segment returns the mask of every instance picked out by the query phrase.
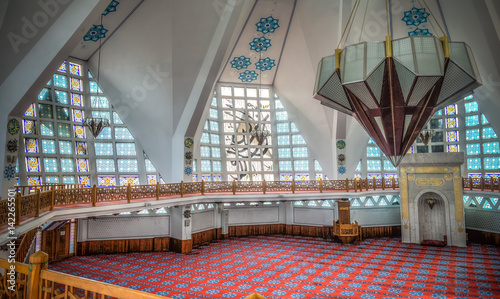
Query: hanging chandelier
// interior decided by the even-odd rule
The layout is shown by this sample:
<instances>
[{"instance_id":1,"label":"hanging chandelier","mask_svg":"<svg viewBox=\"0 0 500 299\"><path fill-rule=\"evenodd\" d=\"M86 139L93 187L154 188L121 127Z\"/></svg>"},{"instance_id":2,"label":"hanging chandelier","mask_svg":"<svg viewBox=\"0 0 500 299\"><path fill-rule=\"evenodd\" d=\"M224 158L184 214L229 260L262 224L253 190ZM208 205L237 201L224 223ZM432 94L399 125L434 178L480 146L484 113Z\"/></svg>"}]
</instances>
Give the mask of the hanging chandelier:
<instances>
[{"instance_id":1,"label":"hanging chandelier","mask_svg":"<svg viewBox=\"0 0 500 299\"><path fill-rule=\"evenodd\" d=\"M94 138L97 138L98 136L105 128L110 126L110 122L109 119L102 117L102 113L98 112L96 118L92 114L84 119L83 125L87 128ZM99 84L100 69L101 59L101 55L102 39L103 38L99 39L98 58L97 73L96 84L98 85L97 90L98 95L96 98L96 108L102 108L101 101L99 94L101 92ZM101 13L101 28L102 26L102 22L103 16Z\"/></svg>"},{"instance_id":2,"label":"hanging chandelier","mask_svg":"<svg viewBox=\"0 0 500 299\"><path fill-rule=\"evenodd\" d=\"M481 85L481 79L470 47L463 42L450 42L447 36L438 39L433 36L410 36L393 40L391 38L392 34L388 33L385 41L375 41L363 42L336 49L334 55L323 57L319 63L313 97L324 105L353 116L362 125L393 165L397 167L429 119L439 110L458 101Z\"/></svg>"}]
</instances>

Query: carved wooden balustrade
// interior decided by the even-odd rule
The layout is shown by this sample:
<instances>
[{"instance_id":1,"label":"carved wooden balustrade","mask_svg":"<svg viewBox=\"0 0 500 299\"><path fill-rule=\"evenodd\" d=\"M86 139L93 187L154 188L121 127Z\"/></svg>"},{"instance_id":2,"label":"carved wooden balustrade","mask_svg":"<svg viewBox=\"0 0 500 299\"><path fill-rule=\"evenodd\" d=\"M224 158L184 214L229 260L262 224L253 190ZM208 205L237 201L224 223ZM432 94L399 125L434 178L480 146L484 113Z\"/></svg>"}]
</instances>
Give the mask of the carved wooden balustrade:
<instances>
[{"instance_id":1,"label":"carved wooden balustrade","mask_svg":"<svg viewBox=\"0 0 500 299\"><path fill-rule=\"evenodd\" d=\"M36 227L31 230L25 233L18 248L17 249L15 256L15 260L18 261L24 261L27 255L34 238L35 238L38 228Z\"/></svg>"},{"instance_id":2,"label":"carved wooden balustrade","mask_svg":"<svg viewBox=\"0 0 500 299\"><path fill-rule=\"evenodd\" d=\"M472 190L491 191L500 190L499 178L489 177L491 178L474 178L471 177L467 178L462 178L462 183L464 191L465 190Z\"/></svg>"}]
</instances>

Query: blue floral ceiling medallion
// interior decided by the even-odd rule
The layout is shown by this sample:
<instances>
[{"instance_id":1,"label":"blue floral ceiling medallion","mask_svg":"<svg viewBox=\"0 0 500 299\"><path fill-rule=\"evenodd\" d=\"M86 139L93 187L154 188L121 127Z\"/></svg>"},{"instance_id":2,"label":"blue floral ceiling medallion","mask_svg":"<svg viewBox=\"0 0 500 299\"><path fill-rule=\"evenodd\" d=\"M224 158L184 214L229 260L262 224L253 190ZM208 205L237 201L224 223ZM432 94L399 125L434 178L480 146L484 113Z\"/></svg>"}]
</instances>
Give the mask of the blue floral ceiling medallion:
<instances>
[{"instance_id":1,"label":"blue floral ceiling medallion","mask_svg":"<svg viewBox=\"0 0 500 299\"><path fill-rule=\"evenodd\" d=\"M251 59L244 56L239 56L241 57L235 57L231 62L231 66L232 68L236 68L237 70L246 69L251 64L250 60Z\"/></svg>"},{"instance_id":2,"label":"blue floral ceiling medallion","mask_svg":"<svg viewBox=\"0 0 500 299\"><path fill-rule=\"evenodd\" d=\"M4 178L7 178L10 182L10 178L11 179L15 177L15 172L16 168L12 165L10 165L10 164L6 166L4 172Z\"/></svg>"},{"instance_id":3,"label":"blue floral ceiling medallion","mask_svg":"<svg viewBox=\"0 0 500 299\"><path fill-rule=\"evenodd\" d=\"M106 16L108 14L111 12L115 12L116 10L116 6L118 6L119 2L115 0L112 0L106 9L103 11L102 15Z\"/></svg>"},{"instance_id":4,"label":"blue floral ceiling medallion","mask_svg":"<svg viewBox=\"0 0 500 299\"><path fill-rule=\"evenodd\" d=\"M264 59L260 59L256 64L255 62L256 69L263 71L270 70L275 66L275 60L268 57Z\"/></svg>"},{"instance_id":5,"label":"blue floral ceiling medallion","mask_svg":"<svg viewBox=\"0 0 500 299\"><path fill-rule=\"evenodd\" d=\"M425 11L425 8L421 8L419 9L415 7L414 7L409 11L405 11L404 13L404 17L401 19L405 22L407 26L418 26L419 24L427 22L427 18L430 14Z\"/></svg>"},{"instance_id":6,"label":"blue floral ceiling medallion","mask_svg":"<svg viewBox=\"0 0 500 299\"><path fill-rule=\"evenodd\" d=\"M261 38L254 38L252 42L249 43L250 47L250 49L256 51L256 52L265 51L271 46L270 39L268 39L264 37L259 37Z\"/></svg>"},{"instance_id":7,"label":"blue floral ceiling medallion","mask_svg":"<svg viewBox=\"0 0 500 299\"><path fill-rule=\"evenodd\" d=\"M259 22L257 24L256 22L257 30L258 31L259 31L263 33L263 34L272 33L278 28L280 27L278 23L280 21L277 19L275 19L271 16L270 16L266 18L261 18Z\"/></svg>"},{"instance_id":8,"label":"blue floral ceiling medallion","mask_svg":"<svg viewBox=\"0 0 500 299\"><path fill-rule=\"evenodd\" d=\"M434 35L427 30L429 29L423 29L417 28L413 31L408 32L408 35L411 36L430 36Z\"/></svg>"},{"instance_id":9,"label":"blue floral ceiling medallion","mask_svg":"<svg viewBox=\"0 0 500 299\"><path fill-rule=\"evenodd\" d=\"M188 166L186 166L184 170L185 175L188 176L192 174L192 167Z\"/></svg>"},{"instance_id":10,"label":"blue floral ceiling medallion","mask_svg":"<svg viewBox=\"0 0 500 299\"><path fill-rule=\"evenodd\" d=\"M246 70L245 72L241 73L240 74L238 79L239 79L243 82L251 82L257 79L258 75L255 71L251 70L253 71Z\"/></svg>"},{"instance_id":11,"label":"blue floral ceiling medallion","mask_svg":"<svg viewBox=\"0 0 500 299\"><path fill-rule=\"evenodd\" d=\"M106 29L101 25L93 25L93 28L92 26L84 37L83 36L84 41L88 41L91 40L95 42L101 38L105 38L106 37L105 34L109 31Z\"/></svg>"},{"instance_id":12,"label":"blue floral ceiling medallion","mask_svg":"<svg viewBox=\"0 0 500 299\"><path fill-rule=\"evenodd\" d=\"M341 174L341 175L346 173L346 167L342 166L338 167L338 173Z\"/></svg>"}]
</instances>

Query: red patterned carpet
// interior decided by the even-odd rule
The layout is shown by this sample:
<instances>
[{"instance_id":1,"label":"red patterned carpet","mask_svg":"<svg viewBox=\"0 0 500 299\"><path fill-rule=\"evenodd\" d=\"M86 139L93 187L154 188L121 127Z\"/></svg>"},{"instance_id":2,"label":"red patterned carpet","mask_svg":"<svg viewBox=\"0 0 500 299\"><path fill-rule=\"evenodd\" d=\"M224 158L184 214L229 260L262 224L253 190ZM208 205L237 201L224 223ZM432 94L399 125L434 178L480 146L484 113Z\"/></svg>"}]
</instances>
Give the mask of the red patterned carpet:
<instances>
[{"instance_id":1,"label":"red patterned carpet","mask_svg":"<svg viewBox=\"0 0 500 299\"><path fill-rule=\"evenodd\" d=\"M166 252L137 253L75 257L50 264L50 269L87 278L175 298L242 298L256 291L269 298L500 298L500 249L484 245L472 244L466 248L448 247L435 247L401 243L400 239L394 238L368 239L356 245L344 245L315 238L276 235L239 238L234 238L205 245L194 249L192 256Z\"/></svg>"}]
</instances>

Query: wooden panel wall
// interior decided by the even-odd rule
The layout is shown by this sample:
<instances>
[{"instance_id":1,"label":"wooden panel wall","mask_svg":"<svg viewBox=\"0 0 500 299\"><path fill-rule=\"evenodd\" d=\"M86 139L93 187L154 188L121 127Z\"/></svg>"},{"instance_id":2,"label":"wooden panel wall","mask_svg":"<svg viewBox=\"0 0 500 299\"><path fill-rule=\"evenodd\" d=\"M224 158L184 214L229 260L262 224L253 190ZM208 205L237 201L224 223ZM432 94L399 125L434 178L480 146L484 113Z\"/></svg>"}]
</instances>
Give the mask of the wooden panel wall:
<instances>
[{"instance_id":1,"label":"wooden panel wall","mask_svg":"<svg viewBox=\"0 0 500 299\"><path fill-rule=\"evenodd\" d=\"M222 239L222 229L220 228L214 228L216 229L212 229L192 234L193 247L194 246L199 245L204 243L211 242L215 240L219 240Z\"/></svg>"},{"instance_id":2,"label":"wooden panel wall","mask_svg":"<svg viewBox=\"0 0 500 299\"><path fill-rule=\"evenodd\" d=\"M170 238L170 251L176 252L179 253L188 254L192 253L193 240L192 239L186 240L181 240L173 238Z\"/></svg>"},{"instance_id":3,"label":"wooden panel wall","mask_svg":"<svg viewBox=\"0 0 500 299\"><path fill-rule=\"evenodd\" d=\"M484 244L489 244L497 246L500 246L500 234L496 233L480 231L470 229L466 229L466 231L468 238L468 242Z\"/></svg>"},{"instance_id":4,"label":"wooden panel wall","mask_svg":"<svg viewBox=\"0 0 500 299\"><path fill-rule=\"evenodd\" d=\"M46 231L42 231L41 243L41 247L40 249L48 254L49 261L59 260L70 256L69 252L70 234L70 223L64 225L60 228L56 230Z\"/></svg>"},{"instance_id":5,"label":"wooden panel wall","mask_svg":"<svg viewBox=\"0 0 500 299\"><path fill-rule=\"evenodd\" d=\"M401 237L401 226L382 226L380 227L361 227L361 239L375 238L388 237Z\"/></svg>"},{"instance_id":6,"label":"wooden panel wall","mask_svg":"<svg viewBox=\"0 0 500 299\"><path fill-rule=\"evenodd\" d=\"M169 237L156 237L158 238L136 239L111 240L79 242L77 246L77 254L80 255L109 254L119 253L138 252L161 251L168 251L170 243L169 241Z\"/></svg>"}]
</instances>

